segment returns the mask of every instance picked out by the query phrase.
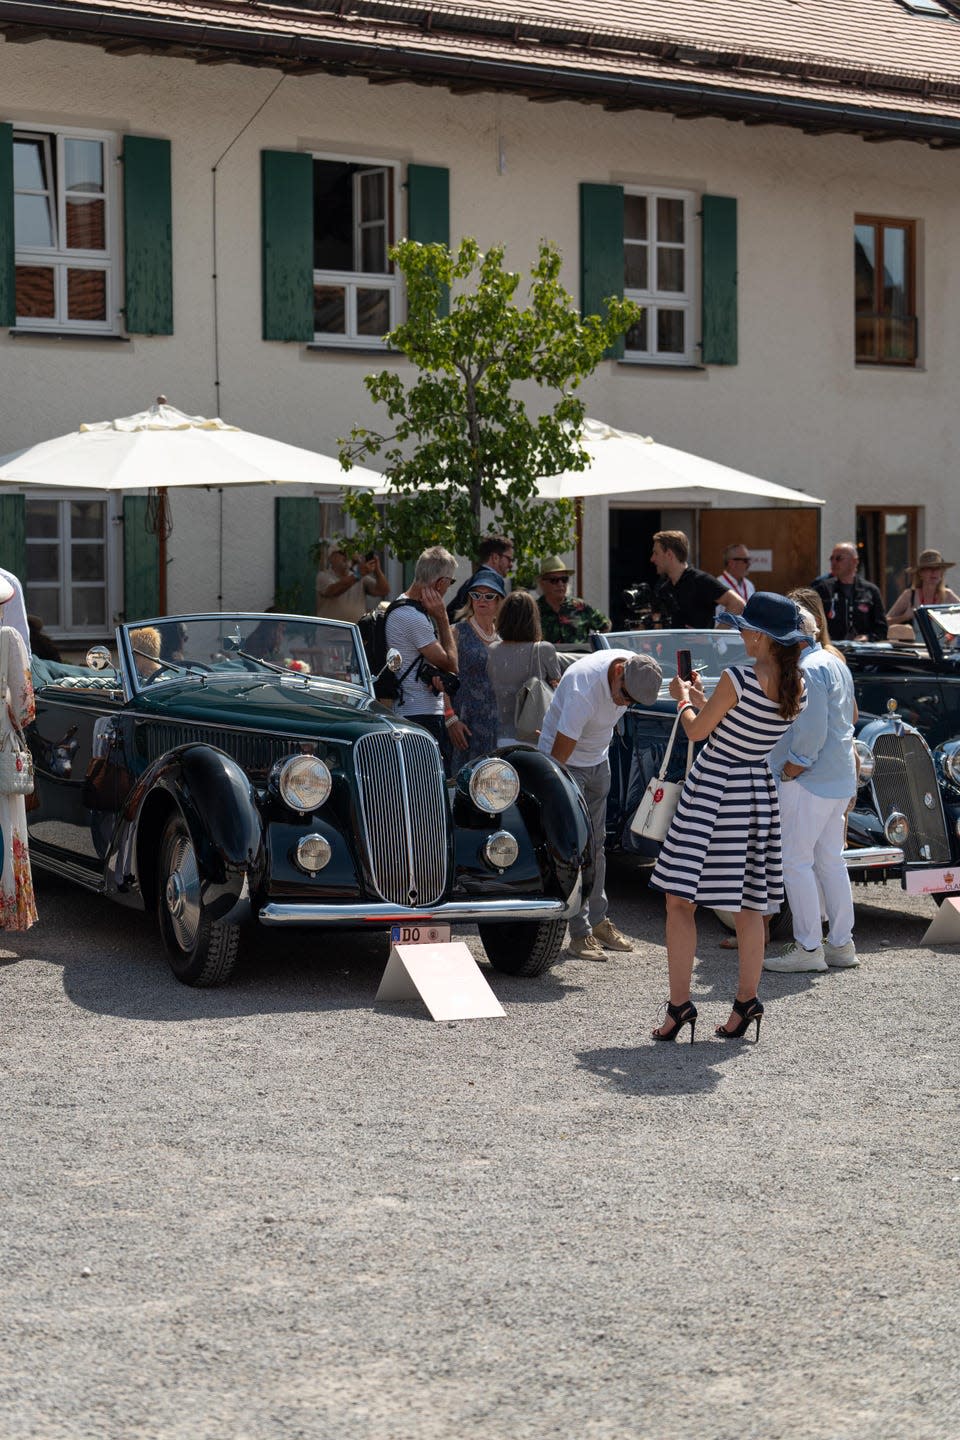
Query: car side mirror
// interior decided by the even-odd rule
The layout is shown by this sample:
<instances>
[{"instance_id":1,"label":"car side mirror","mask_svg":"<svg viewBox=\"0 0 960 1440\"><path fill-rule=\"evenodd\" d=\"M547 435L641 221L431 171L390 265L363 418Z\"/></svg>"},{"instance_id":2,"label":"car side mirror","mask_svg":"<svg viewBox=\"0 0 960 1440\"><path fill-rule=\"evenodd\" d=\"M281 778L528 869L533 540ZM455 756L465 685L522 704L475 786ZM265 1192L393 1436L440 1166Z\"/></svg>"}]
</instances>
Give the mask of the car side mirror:
<instances>
[{"instance_id":1,"label":"car side mirror","mask_svg":"<svg viewBox=\"0 0 960 1440\"><path fill-rule=\"evenodd\" d=\"M109 669L114 669L108 647L101 645L90 647L85 658L85 662L88 667L98 671Z\"/></svg>"}]
</instances>

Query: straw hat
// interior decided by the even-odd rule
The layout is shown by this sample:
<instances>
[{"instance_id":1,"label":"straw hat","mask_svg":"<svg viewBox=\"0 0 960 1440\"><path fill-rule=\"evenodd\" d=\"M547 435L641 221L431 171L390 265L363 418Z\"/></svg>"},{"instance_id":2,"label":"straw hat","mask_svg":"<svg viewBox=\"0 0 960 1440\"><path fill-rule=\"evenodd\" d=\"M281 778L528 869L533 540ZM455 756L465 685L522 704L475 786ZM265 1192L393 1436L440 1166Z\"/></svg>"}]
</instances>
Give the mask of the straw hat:
<instances>
[{"instance_id":1,"label":"straw hat","mask_svg":"<svg viewBox=\"0 0 960 1440\"><path fill-rule=\"evenodd\" d=\"M14 596L15 592L13 585L4 577L0 575L0 605L5 604Z\"/></svg>"},{"instance_id":2,"label":"straw hat","mask_svg":"<svg viewBox=\"0 0 960 1440\"><path fill-rule=\"evenodd\" d=\"M565 566L560 556L556 555L549 555L542 562L539 573L541 577L548 576L563 575L570 576L574 573L569 567Z\"/></svg>"},{"instance_id":3,"label":"straw hat","mask_svg":"<svg viewBox=\"0 0 960 1440\"><path fill-rule=\"evenodd\" d=\"M938 550L931 548L921 551L914 566L910 567L911 574L915 574L926 568L934 568L945 571L956 563L946 561Z\"/></svg>"}]
</instances>

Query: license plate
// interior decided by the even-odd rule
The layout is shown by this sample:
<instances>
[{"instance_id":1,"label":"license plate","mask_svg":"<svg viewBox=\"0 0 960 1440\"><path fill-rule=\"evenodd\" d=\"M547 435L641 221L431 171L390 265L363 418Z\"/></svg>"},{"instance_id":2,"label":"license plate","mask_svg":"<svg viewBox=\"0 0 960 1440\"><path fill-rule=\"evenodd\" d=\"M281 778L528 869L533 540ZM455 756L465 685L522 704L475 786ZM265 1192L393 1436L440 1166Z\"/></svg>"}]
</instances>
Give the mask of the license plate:
<instances>
[{"instance_id":1,"label":"license plate","mask_svg":"<svg viewBox=\"0 0 960 1440\"><path fill-rule=\"evenodd\" d=\"M451 936L451 925L425 923L423 924L396 924L391 926L391 943L404 945L449 943Z\"/></svg>"},{"instance_id":2,"label":"license plate","mask_svg":"<svg viewBox=\"0 0 960 1440\"><path fill-rule=\"evenodd\" d=\"M949 892L960 892L960 867L946 867L911 870L907 870L904 877L906 891L910 894L931 894Z\"/></svg>"}]
</instances>

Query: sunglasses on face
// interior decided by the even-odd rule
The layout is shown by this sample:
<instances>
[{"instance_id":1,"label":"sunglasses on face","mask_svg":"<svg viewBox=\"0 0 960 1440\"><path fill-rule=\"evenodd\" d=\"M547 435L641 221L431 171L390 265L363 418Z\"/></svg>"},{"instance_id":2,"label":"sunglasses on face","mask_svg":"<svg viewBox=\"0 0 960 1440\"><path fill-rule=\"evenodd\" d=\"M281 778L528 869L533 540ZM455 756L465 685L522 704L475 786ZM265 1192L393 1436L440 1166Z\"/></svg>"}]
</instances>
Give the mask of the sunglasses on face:
<instances>
[{"instance_id":1,"label":"sunglasses on face","mask_svg":"<svg viewBox=\"0 0 960 1440\"><path fill-rule=\"evenodd\" d=\"M732 557L730 563L741 563L749 565L751 561L750 557L746 556L743 557L736 556Z\"/></svg>"},{"instance_id":2,"label":"sunglasses on face","mask_svg":"<svg viewBox=\"0 0 960 1440\"><path fill-rule=\"evenodd\" d=\"M555 577L544 577L544 583L558 585L564 585L568 584L569 577L565 576L559 576Z\"/></svg>"},{"instance_id":3,"label":"sunglasses on face","mask_svg":"<svg viewBox=\"0 0 960 1440\"><path fill-rule=\"evenodd\" d=\"M499 598L495 593L483 591L481 592L473 591L469 593L474 602L493 602Z\"/></svg>"}]
</instances>

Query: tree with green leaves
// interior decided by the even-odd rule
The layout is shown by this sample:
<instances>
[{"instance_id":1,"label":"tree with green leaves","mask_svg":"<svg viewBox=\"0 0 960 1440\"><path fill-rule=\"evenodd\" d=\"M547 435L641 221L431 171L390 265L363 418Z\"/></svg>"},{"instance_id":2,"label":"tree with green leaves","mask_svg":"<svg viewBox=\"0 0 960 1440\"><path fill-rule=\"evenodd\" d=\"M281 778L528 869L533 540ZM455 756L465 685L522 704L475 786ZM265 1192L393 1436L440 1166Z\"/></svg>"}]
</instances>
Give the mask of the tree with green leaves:
<instances>
[{"instance_id":1,"label":"tree with green leaves","mask_svg":"<svg viewBox=\"0 0 960 1440\"><path fill-rule=\"evenodd\" d=\"M465 238L455 253L442 245L403 241L391 250L392 258L407 287L407 319L387 336L388 344L417 366L418 376L409 384L389 368L364 378L371 399L387 408L390 434L357 427L340 444L341 463L347 468L382 453L389 490L384 514L368 493L348 493L344 506L357 525L354 547L385 546L408 561L429 545L442 544L455 553L475 556L487 512L489 532L505 532L514 542L519 577L535 573L536 557L569 549L572 543L573 503L537 501L537 479L571 469L585 469L589 458L577 439L586 408L576 392L610 347L639 318L639 306L611 297L605 315L581 316L560 280L561 256L553 245L541 241L525 307L515 302L522 276L505 268L503 246L482 253L475 239ZM537 403L533 385L550 396L547 407Z\"/></svg>"}]
</instances>

